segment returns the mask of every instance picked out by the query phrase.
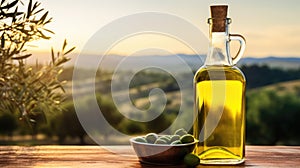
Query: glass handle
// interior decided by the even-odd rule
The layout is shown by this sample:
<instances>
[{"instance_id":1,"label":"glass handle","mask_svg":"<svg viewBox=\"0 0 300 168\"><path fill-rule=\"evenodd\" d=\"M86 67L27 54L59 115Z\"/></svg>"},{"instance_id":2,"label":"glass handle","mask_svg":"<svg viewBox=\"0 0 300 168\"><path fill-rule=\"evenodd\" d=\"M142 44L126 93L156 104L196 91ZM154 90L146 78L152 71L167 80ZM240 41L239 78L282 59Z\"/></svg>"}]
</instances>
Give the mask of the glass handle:
<instances>
[{"instance_id":1,"label":"glass handle","mask_svg":"<svg viewBox=\"0 0 300 168\"><path fill-rule=\"evenodd\" d=\"M246 46L246 42L244 37L240 35L236 34L230 34L229 37L230 42L231 40L235 40L239 41L240 45L240 47L235 57L232 57L233 62L234 66L240 59L244 53Z\"/></svg>"}]
</instances>

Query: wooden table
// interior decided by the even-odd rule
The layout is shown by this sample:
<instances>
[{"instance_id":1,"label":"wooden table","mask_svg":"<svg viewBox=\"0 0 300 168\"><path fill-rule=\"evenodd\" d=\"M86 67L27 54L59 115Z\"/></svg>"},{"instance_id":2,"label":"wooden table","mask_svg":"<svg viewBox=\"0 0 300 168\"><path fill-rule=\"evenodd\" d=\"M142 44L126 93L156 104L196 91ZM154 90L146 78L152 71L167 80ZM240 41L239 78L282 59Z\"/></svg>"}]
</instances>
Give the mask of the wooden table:
<instances>
[{"instance_id":1,"label":"wooden table","mask_svg":"<svg viewBox=\"0 0 300 168\"><path fill-rule=\"evenodd\" d=\"M31 167L46 167L83 168L87 167L96 168L140 168L163 167L161 166L156 166L141 164L140 163L134 153L133 149L129 146L112 146L113 151L117 151L117 153L113 153L104 147L96 146L31 146L27 147L23 146L0 146L0 167L24 168ZM243 165L235 166L225 166L225 168L236 167L249 167L253 168L260 167L300 167L300 147L290 146L246 146L246 161ZM165 168L185 168L184 164L179 166L162 166ZM204 166L200 165L197 167L214 167L212 166Z\"/></svg>"}]
</instances>

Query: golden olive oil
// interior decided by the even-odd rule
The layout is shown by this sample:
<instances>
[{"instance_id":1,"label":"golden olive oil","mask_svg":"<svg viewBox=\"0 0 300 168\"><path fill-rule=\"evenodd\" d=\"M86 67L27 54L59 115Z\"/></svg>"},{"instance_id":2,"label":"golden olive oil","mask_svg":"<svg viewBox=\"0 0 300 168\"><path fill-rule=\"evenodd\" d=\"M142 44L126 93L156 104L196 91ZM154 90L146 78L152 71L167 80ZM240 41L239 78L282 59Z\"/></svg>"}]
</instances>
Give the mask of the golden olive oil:
<instances>
[{"instance_id":1,"label":"golden olive oil","mask_svg":"<svg viewBox=\"0 0 300 168\"><path fill-rule=\"evenodd\" d=\"M195 99L195 121L193 127L193 133L196 138L198 137L199 141L196 147L194 153L198 155L202 164L236 164L244 162L245 150L245 78L242 72L236 66L204 66L196 74L194 79Z\"/></svg>"}]
</instances>

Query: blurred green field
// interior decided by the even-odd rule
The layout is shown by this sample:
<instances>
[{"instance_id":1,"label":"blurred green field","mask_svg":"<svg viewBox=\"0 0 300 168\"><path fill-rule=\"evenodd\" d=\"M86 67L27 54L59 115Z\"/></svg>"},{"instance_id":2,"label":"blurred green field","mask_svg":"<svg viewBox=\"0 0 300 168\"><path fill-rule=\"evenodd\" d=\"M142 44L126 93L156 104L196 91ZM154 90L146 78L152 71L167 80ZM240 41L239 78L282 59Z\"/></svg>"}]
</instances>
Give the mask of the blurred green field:
<instances>
[{"instance_id":1,"label":"blurred green field","mask_svg":"<svg viewBox=\"0 0 300 168\"><path fill-rule=\"evenodd\" d=\"M188 105L180 115L187 118L192 117L193 109L193 90L184 90L190 95L183 98L175 79L171 75L158 72L146 71L142 71L135 75L129 86L129 94L131 102L124 102L121 106L122 114L115 106L111 97L110 86L112 72L99 72L96 77L96 83L94 84L92 79L86 79L84 74L79 82L73 82L77 89L72 93L72 83L71 79L72 71L67 69L63 75L65 80L69 80L65 88L68 95L64 104L65 111L61 113L52 112L46 116L36 116L37 123L33 125L29 126L12 114L0 114L0 144L7 144L96 144L89 138L79 122L73 105L72 94L76 94L81 95L80 103L87 113L94 110L89 105L93 98L90 93L92 93L89 88L93 85L95 85L98 104L101 109L103 114L113 127L123 134L132 135L144 134L150 132L154 132L158 133L167 129L175 120L178 116L182 100ZM300 122L297 121L300 117L300 70L282 70L269 68L265 66L250 66L242 68L247 78L246 106L247 126L247 144L282 145L300 145ZM150 109L149 92L155 88L161 88L166 96L167 101L162 113L158 115L159 108ZM128 140L113 134L109 128L103 127L103 134L98 134L102 144L128 144ZM149 122L137 122L124 117L122 113L126 113L125 115L143 118L155 115L159 116ZM142 114L133 113L130 109L131 104L140 109L147 112ZM183 127L186 123L178 123L177 128L173 127L169 128L166 133L170 133L179 127ZM123 85L122 76L115 76L115 79L119 80L118 84ZM127 94L122 90L118 90L115 94ZM154 95L153 100L155 101L159 99ZM28 135L32 135L32 140L28 139ZM1 122L3 118L8 122ZM286 74L291 74L288 78ZM265 73L257 73L262 71Z\"/></svg>"}]
</instances>

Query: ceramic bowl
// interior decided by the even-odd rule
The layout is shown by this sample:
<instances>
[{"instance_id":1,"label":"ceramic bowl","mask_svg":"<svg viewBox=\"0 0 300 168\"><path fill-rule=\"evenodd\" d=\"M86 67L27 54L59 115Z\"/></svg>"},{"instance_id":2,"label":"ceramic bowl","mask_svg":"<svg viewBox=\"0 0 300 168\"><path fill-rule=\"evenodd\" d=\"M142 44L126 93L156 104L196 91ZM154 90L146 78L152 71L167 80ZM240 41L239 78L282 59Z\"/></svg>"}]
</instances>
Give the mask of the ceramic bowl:
<instances>
[{"instance_id":1,"label":"ceramic bowl","mask_svg":"<svg viewBox=\"0 0 300 168\"><path fill-rule=\"evenodd\" d=\"M144 143L135 141L136 137L130 139L130 142L135 152L138 157L140 162L149 164L162 165L174 165L179 164L182 162L185 155L192 152L194 149L197 142L197 141L192 142L194 143L180 144L173 145L167 144L156 144Z\"/></svg>"}]
</instances>

